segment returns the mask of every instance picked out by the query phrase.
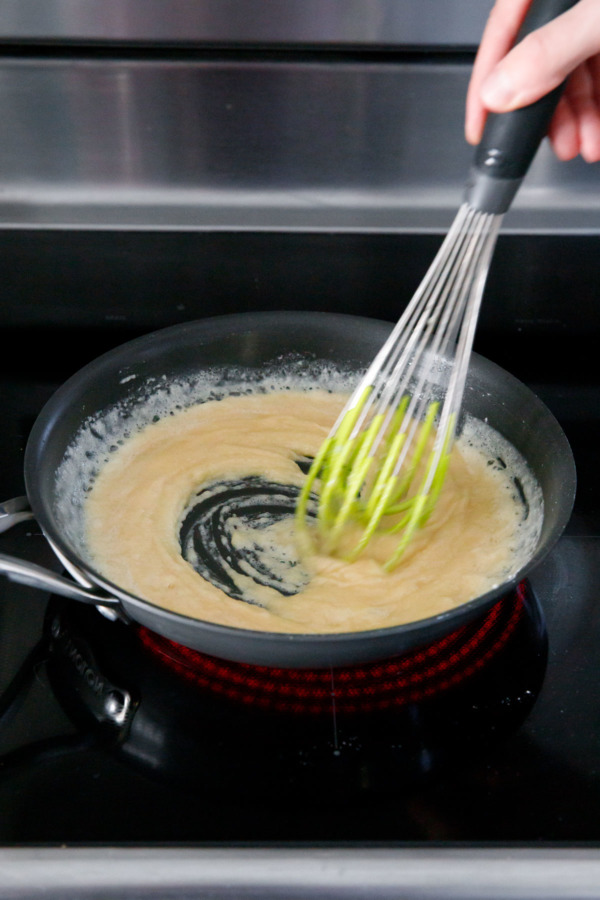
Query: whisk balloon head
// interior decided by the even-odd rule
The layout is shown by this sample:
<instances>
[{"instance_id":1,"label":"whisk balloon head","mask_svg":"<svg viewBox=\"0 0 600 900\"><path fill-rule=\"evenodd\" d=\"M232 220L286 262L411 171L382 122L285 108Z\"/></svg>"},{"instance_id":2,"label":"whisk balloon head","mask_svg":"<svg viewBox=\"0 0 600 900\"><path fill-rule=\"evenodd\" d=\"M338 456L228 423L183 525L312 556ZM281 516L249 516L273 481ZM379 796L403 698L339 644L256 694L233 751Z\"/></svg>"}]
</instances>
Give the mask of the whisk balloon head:
<instances>
[{"instance_id":1,"label":"whisk balloon head","mask_svg":"<svg viewBox=\"0 0 600 900\"><path fill-rule=\"evenodd\" d=\"M429 396L424 409L417 409L414 397L406 392L396 405L374 395L375 387L363 387L353 406L346 408L337 427L323 444L313 462L301 494L297 509L298 520L303 524L311 492L319 483L316 518L316 536L322 552L333 554L343 544L346 558L353 559L360 555L377 532L398 536L397 548L384 566L390 570L399 562L414 533L426 523L434 508L445 478L455 431L456 417L452 417L442 428L440 417L441 403ZM353 534L359 535L349 550L344 539L349 522L354 524Z\"/></svg>"},{"instance_id":2,"label":"whisk balloon head","mask_svg":"<svg viewBox=\"0 0 600 900\"><path fill-rule=\"evenodd\" d=\"M394 330L351 397L313 461L297 505L297 524L301 534L318 543L320 551L333 555L341 550L348 559L355 559L378 533L398 535L397 545L385 565L388 570L398 564L415 533L427 522L436 506L448 468L456 431L481 297L501 217L475 210L464 203L426 276ZM316 493L316 525L308 525L307 512L312 494ZM345 539L349 523L358 536L350 550Z\"/></svg>"}]
</instances>

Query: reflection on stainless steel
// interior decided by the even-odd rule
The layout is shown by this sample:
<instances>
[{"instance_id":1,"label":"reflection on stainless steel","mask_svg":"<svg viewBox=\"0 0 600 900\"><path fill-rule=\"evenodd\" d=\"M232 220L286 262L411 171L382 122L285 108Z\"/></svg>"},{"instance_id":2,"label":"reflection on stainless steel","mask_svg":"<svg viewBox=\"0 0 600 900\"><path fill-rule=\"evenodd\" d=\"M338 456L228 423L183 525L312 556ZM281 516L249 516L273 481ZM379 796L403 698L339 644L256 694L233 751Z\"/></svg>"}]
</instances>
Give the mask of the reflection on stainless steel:
<instances>
[{"instance_id":1,"label":"reflection on stainless steel","mask_svg":"<svg viewBox=\"0 0 600 900\"><path fill-rule=\"evenodd\" d=\"M160 847L146 848L65 847L59 851L47 848L0 850L6 898L30 897L39 892L48 900L70 896L81 898L138 898L142 896L176 896L184 900L207 898L255 897L284 900L301 897L307 900L376 896L381 900L391 900L400 896L419 900L427 898L476 898L480 900L533 900L537 898L572 900L599 897L600 861L596 848L531 849L518 848L337 848L279 848L245 847L222 848Z\"/></svg>"},{"instance_id":2,"label":"reflection on stainless steel","mask_svg":"<svg viewBox=\"0 0 600 900\"><path fill-rule=\"evenodd\" d=\"M446 230L457 206L472 156L463 138L463 113L469 66L460 62L422 66L416 62L288 61L282 62L56 59L13 59L0 61L0 225L19 227L120 227L206 229L273 229L409 231ZM505 230L598 230L600 195L588 188L596 179L596 168L581 161L558 164L548 147L543 147L505 223Z\"/></svg>"},{"instance_id":3,"label":"reflection on stainless steel","mask_svg":"<svg viewBox=\"0 0 600 900\"><path fill-rule=\"evenodd\" d=\"M239 43L321 45L325 44L374 46L407 45L474 45L478 42L492 2L487 0L338 0L280 0L266 4L260 0L205 0L201 3L192 3L186 0L104 0L99 4L83 3L78 0L5 0L0 7L0 39L29 40L102 40L232 44Z\"/></svg>"}]
</instances>

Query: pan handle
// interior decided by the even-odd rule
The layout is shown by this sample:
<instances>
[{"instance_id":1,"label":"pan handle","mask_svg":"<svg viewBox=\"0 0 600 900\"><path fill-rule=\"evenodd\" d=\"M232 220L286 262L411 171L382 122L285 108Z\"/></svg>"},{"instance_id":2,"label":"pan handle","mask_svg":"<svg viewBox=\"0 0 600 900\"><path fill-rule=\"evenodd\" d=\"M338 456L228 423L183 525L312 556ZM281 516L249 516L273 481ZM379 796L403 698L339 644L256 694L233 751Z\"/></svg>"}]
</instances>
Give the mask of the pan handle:
<instances>
[{"instance_id":1,"label":"pan handle","mask_svg":"<svg viewBox=\"0 0 600 900\"><path fill-rule=\"evenodd\" d=\"M120 607L120 601L108 595L101 595L82 587L62 576L34 563L27 562L6 554L0 554L0 574L4 575L10 580L32 587L52 592L68 598L82 601L94 605L111 606Z\"/></svg>"},{"instance_id":2,"label":"pan handle","mask_svg":"<svg viewBox=\"0 0 600 900\"><path fill-rule=\"evenodd\" d=\"M47 591L95 605L120 608L120 601L109 595L101 595L35 563L27 562L15 557L0 553L0 575L5 575L9 580ZM0 534L22 521L34 519L27 497L21 496L0 504Z\"/></svg>"},{"instance_id":3,"label":"pan handle","mask_svg":"<svg viewBox=\"0 0 600 900\"><path fill-rule=\"evenodd\" d=\"M22 521L33 519L34 515L30 508L28 499L24 496L20 496L4 502L0 504L0 534Z\"/></svg>"}]
</instances>

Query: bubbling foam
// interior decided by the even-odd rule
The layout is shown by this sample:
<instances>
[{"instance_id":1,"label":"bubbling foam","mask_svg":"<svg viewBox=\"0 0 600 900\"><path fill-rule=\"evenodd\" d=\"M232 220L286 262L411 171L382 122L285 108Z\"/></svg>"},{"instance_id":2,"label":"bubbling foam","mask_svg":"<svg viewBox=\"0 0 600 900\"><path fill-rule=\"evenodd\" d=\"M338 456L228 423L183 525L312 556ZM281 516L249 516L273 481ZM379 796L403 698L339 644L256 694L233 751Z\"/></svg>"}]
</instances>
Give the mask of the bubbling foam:
<instances>
[{"instance_id":1,"label":"bubbling foam","mask_svg":"<svg viewBox=\"0 0 600 900\"><path fill-rule=\"evenodd\" d=\"M516 506L522 510L515 534L515 540L510 549L513 556L511 565L505 574L507 579L520 569L534 553L538 544L543 523L544 507L543 494L540 486L523 456L511 443L488 424L471 416L465 416L460 437L461 444L471 447L474 451L488 459L488 466L499 475L503 490L508 491Z\"/></svg>"}]
</instances>

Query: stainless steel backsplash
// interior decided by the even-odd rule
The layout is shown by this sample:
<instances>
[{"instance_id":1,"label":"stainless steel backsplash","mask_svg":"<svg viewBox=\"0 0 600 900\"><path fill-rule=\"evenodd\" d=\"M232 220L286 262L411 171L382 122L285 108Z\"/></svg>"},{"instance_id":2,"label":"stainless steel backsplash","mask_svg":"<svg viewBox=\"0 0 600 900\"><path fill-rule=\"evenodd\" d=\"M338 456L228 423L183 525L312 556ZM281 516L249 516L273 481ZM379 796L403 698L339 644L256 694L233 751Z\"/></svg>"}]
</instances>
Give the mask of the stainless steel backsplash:
<instances>
[{"instance_id":1,"label":"stainless steel backsplash","mask_svg":"<svg viewBox=\"0 0 600 900\"><path fill-rule=\"evenodd\" d=\"M463 110L471 62L459 54L369 54L365 57L321 54L185 54L72 52L26 56L22 51L0 58L0 227L300 230L402 232L443 231L450 223L460 199L472 152L463 138ZM597 231L600 223L598 169L580 161L558 164L549 148L543 146L505 224L505 230L538 232Z\"/></svg>"},{"instance_id":2,"label":"stainless steel backsplash","mask_svg":"<svg viewBox=\"0 0 600 900\"><path fill-rule=\"evenodd\" d=\"M263 45L360 47L421 46L476 46L493 0L265 0L142 0L102 0L96 3L77 0L4 0L0 6L0 40L25 41L87 41L193 45Z\"/></svg>"},{"instance_id":3,"label":"stainless steel backsplash","mask_svg":"<svg viewBox=\"0 0 600 900\"><path fill-rule=\"evenodd\" d=\"M186 0L104 0L96 5L67 0L8 0L0 5L0 321L6 344L27 348L25 368L60 379L103 350L136 334L194 318L253 309L302 309L346 312L395 320L421 280L459 204L472 153L463 138L464 101L475 46L491 3L486 0L346 0L342 2L225 0L197 3ZM594 358L598 337L599 168L578 160L562 165L544 145L502 229L489 280L477 338L477 349L524 377L556 370L579 379L582 361Z\"/></svg>"}]
</instances>

